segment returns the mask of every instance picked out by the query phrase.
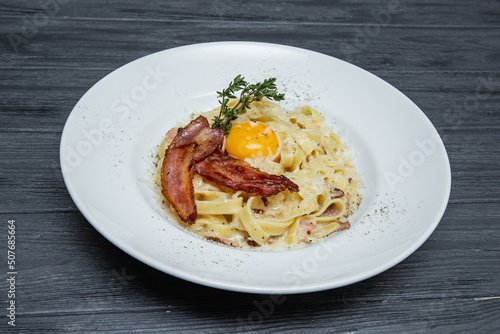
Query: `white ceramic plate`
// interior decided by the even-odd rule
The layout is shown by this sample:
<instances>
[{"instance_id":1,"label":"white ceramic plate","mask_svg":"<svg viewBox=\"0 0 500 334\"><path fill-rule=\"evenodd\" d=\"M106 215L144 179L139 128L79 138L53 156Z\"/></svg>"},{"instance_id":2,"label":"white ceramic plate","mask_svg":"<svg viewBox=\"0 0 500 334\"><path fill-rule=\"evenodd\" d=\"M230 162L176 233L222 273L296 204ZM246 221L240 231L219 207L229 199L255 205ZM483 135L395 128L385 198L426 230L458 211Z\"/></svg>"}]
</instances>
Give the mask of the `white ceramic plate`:
<instances>
[{"instance_id":1,"label":"white ceramic plate","mask_svg":"<svg viewBox=\"0 0 500 334\"><path fill-rule=\"evenodd\" d=\"M222 42L186 46L155 53L132 62L111 73L97 83L82 97L69 116L62 135L60 153L62 171L69 193L80 210L94 227L111 242L135 258L168 274L196 283L228 290L256 293L293 293L317 291L347 285L371 277L392 267L413 253L430 235L438 224L446 208L451 186L450 166L444 146L434 127L421 110L398 90L379 78L355 66L329 56L298 48L271 44L247 42ZM156 195L151 186L151 158L166 131L188 119L189 113L209 110L217 106L216 91L224 88L240 72L249 81L259 81L269 77L277 77L278 87L286 93L285 109L308 104L319 110L336 132L346 131L343 137L357 155L355 163L364 181L363 201L359 211L350 219L351 229L334 235L320 243L292 250L268 252L236 249L203 240L185 231L169 220L159 206Z\"/></svg>"}]
</instances>

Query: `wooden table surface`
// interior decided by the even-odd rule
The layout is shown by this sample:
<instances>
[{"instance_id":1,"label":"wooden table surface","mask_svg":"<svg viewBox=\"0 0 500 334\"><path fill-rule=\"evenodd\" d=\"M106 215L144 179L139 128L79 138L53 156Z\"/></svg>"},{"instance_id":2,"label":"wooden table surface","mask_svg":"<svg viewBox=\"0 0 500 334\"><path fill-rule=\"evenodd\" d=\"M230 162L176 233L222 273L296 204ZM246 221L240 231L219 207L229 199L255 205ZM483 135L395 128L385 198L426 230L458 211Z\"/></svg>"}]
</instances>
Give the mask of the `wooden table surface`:
<instances>
[{"instance_id":1,"label":"wooden table surface","mask_svg":"<svg viewBox=\"0 0 500 334\"><path fill-rule=\"evenodd\" d=\"M336 2L323 0L269 1L191 0L164 1L114 0L0 0L0 149L1 295L0 332L10 333L85 332L122 333L216 333L221 332L320 333L500 333L500 159L500 1L471 1L345 0ZM59 142L66 119L79 98L97 81L115 69L135 59L168 48L202 42L239 40L271 42L314 50L351 62L386 80L412 99L435 125L446 146L452 168L452 193L446 212L435 232L413 255L386 272L356 284L321 292L283 296L281 302L265 312L259 308L269 296L224 291L193 284L157 271L124 253L102 236L83 217L68 194L59 169ZM9 297L8 230L15 224L16 237L15 298ZM15 326L9 325L10 301L15 299Z\"/></svg>"}]
</instances>

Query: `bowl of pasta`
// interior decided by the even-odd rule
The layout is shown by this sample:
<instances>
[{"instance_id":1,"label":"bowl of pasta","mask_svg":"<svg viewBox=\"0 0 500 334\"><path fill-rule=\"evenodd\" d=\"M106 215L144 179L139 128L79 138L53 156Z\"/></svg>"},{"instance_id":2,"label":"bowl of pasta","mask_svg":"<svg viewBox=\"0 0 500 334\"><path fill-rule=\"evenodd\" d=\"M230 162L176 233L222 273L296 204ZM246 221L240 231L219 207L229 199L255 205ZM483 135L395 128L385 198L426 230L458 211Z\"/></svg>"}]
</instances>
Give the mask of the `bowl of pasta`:
<instances>
[{"instance_id":1,"label":"bowl of pasta","mask_svg":"<svg viewBox=\"0 0 500 334\"><path fill-rule=\"evenodd\" d=\"M114 71L95 84L78 102L69 116L61 137L60 160L65 183L74 202L89 222L111 242L135 258L165 273L206 286L235 291L258 293L302 293L334 288L354 283L381 273L402 261L420 247L435 229L444 213L450 193L451 175L446 149L435 128L422 111L401 92L373 74L341 60L309 50L274 44L251 42L217 42L184 46L163 51L136 60Z\"/></svg>"}]
</instances>

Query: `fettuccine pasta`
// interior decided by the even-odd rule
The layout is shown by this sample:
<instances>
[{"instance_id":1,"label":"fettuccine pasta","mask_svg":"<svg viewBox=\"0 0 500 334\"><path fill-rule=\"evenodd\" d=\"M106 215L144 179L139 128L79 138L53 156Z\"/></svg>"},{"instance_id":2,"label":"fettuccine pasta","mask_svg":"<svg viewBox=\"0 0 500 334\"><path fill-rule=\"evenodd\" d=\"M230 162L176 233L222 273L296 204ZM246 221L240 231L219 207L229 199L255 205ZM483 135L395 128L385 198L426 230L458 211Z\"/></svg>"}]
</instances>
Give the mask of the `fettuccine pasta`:
<instances>
[{"instance_id":1,"label":"fettuccine pasta","mask_svg":"<svg viewBox=\"0 0 500 334\"><path fill-rule=\"evenodd\" d=\"M358 190L362 184L354 165L350 150L328 126L319 112L308 106L301 107L292 112L286 112L278 104L265 100L251 103L251 108L241 115L233 122L233 126L243 122L263 122L273 129L279 139L279 151L272 157L259 156L244 159L254 167L269 174L284 175L299 186L299 192L291 192L287 189L277 194L266 198L268 203L259 196L241 191L237 191L221 186L194 173L193 180L198 219L192 225L188 225L179 220L174 211L171 216L175 219L186 229L202 237L236 247L288 248L299 245L311 243L350 227L348 217L357 210L361 200ZM171 139L166 138L160 146L158 155L159 167ZM218 113L219 107L202 115L211 120ZM155 184L160 185L158 168Z\"/></svg>"}]
</instances>

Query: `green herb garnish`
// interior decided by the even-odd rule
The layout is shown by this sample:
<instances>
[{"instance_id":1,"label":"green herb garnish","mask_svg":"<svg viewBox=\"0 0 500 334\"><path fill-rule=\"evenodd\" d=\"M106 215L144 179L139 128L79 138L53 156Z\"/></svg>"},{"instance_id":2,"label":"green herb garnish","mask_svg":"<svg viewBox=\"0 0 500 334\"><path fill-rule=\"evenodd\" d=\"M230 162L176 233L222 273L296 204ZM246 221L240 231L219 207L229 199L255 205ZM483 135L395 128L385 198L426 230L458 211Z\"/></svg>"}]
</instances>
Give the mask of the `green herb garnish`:
<instances>
[{"instance_id":1,"label":"green herb garnish","mask_svg":"<svg viewBox=\"0 0 500 334\"><path fill-rule=\"evenodd\" d=\"M229 133L232 127L231 121L235 120L238 116L237 115L244 113L248 109L253 101L260 101L265 97L276 101L280 101L284 99L284 93L281 94L277 92L277 89L275 84L276 78L270 78L265 80L261 83L259 82L255 84L248 84L240 74L228 85L230 86L221 92L217 91L219 102L221 106L219 115L214 117L212 125L212 128L221 128L227 136ZM241 91L238 102L232 107L228 106L229 101L236 98L235 92L239 91Z\"/></svg>"}]
</instances>

